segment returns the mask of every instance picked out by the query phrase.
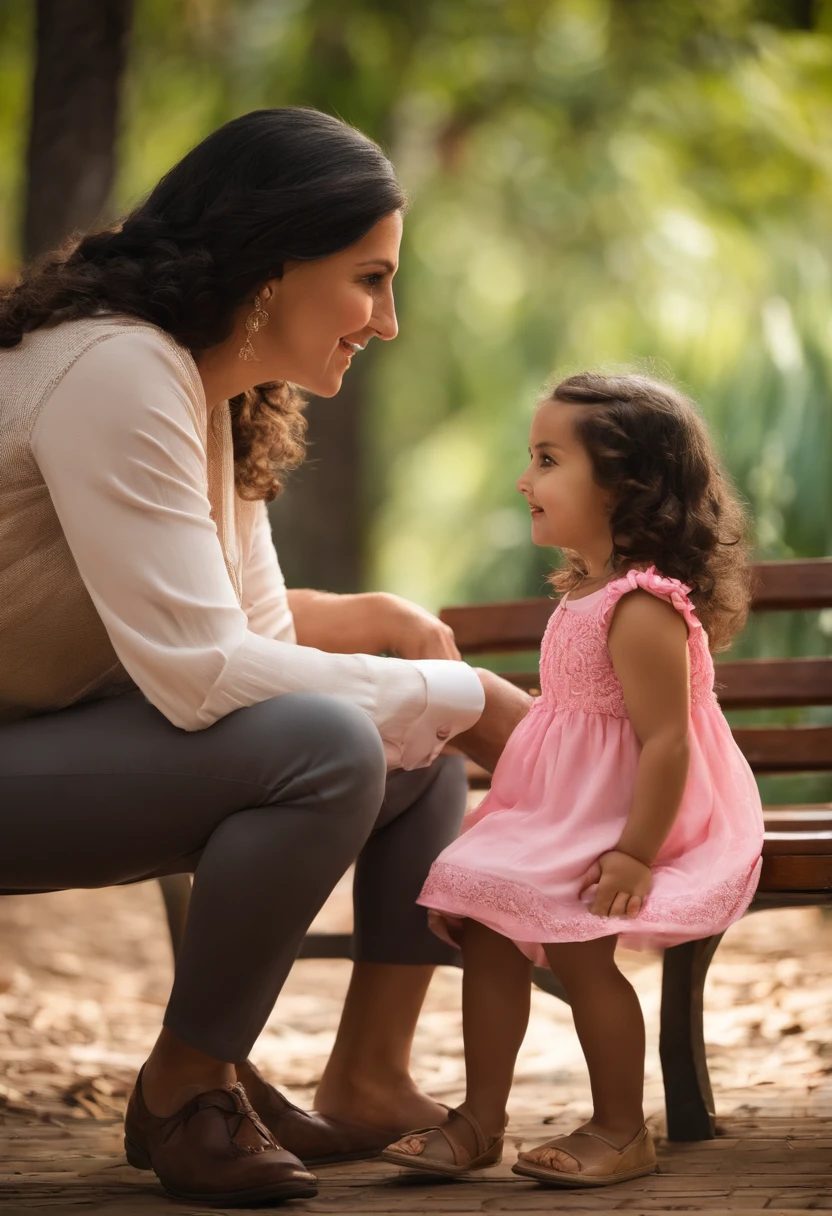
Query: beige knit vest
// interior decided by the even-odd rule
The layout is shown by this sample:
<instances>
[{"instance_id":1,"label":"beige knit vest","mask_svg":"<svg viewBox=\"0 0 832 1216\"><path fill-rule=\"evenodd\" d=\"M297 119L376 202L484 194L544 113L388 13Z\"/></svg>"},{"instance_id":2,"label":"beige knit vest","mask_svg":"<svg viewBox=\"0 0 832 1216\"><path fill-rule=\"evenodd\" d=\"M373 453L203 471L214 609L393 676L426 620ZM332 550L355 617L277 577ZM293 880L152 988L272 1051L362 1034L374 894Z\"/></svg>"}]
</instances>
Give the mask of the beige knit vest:
<instances>
[{"instance_id":1,"label":"beige knit vest","mask_svg":"<svg viewBox=\"0 0 832 1216\"><path fill-rule=\"evenodd\" d=\"M85 699L114 695L135 686L116 654L79 573L31 449L31 437L43 407L62 378L83 354L100 342L128 332L155 333L178 364L192 409L195 429L206 450L208 497L229 576L241 600L241 555L253 519L252 504L242 502L235 495L230 413L227 403L212 410L210 428L201 382L191 355L163 331L130 318L103 316L67 322L28 334L17 348L0 351L0 722L67 707ZM117 408L117 402L102 400L102 409Z\"/></svg>"}]
</instances>

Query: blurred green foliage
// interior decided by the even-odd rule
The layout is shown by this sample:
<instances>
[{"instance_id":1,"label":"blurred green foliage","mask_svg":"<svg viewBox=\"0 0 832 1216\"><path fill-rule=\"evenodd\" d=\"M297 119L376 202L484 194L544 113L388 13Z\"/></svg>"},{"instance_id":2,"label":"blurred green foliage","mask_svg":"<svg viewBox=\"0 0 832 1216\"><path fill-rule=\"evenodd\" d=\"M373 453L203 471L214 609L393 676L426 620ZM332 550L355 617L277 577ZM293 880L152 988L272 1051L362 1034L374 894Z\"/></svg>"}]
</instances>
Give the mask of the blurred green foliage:
<instances>
[{"instance_id":1,"label":"blurred green foliage","mask_svg":"<svg viewBox=\"0 0 832 1216\"><path fill-rule=\"evenodd\" d=\"M673 379L702 403L731 471L751 504L763 557L832 553L832 223L832 2L819 0L284 0L137 0L116 210L140 197L181 153L221 121L262 105L311 104L339 114L385 143L412 197L398 282L400 338L374 352L364 436L371 473L366 486L374 582L428 604L540 593L551 555L534 551L515 481L524 464L529 413L546 379L587 366L636 366ZM0 270L9 273L15 262L34 6L23 0L3 0L0 18ZM830 646L829 615L800 628L792 645L816 651ZM784 635L779 628L758 640L779 649Z\"/></svg>"}]
</instances>

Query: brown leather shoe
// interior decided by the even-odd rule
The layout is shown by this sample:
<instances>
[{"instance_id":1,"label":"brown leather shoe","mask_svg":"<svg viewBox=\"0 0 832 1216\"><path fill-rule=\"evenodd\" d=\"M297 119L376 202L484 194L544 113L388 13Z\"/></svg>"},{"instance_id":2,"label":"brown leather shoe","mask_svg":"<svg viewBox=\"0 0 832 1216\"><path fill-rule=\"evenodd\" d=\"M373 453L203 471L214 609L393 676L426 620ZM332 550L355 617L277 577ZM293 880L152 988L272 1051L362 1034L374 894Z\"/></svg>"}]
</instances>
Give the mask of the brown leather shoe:
<instances>
[{"instance_id":1,"label":"brown leather shoe","mask_svg":"<svg viewBox=\"0 0 832 1216\"><path fill-rule=\"evenodd\" d=\"M200 1093L169 1118L155 1117L146 1107L142 1093L140 1072L125 1114L125 1151L129 1163L136 1168L155 1171L165 1191L173 1197L213 1206L238 1207L257 1206L284 1199L312 1197L317 1194L316 1179L293 1154L282 1148L258 1118L240 1083Z\"/></svg>"},{"instance_id":2,"label":"brown leather shoe","mask_svg":"<svg viewBox=\"0 0 832 1216\"><path fill-rule=\"evenodd\" d=\"M317 1112L307 1112L293 1104L268 1082L250 1061L237 1065L237 1075L258 1115L273 1136L309 1166L316 1166L377 1158L392 1140L398 1139L404 1129L379 1129L332 1119Z\"/></svg>"}]
</instances>

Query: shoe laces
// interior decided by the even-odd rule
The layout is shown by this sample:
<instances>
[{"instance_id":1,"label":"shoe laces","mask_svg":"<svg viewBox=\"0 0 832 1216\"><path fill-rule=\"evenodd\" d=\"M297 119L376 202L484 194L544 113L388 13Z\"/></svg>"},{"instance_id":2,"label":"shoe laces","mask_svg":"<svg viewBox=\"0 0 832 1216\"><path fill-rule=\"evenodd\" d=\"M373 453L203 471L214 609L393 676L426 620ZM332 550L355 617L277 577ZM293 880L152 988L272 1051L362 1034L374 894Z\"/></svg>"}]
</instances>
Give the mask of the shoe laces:
<instances>
[{"instance_id":1,"label":"shoe laces","mask_svg":"<svg viewBox=\"0 0 832 1216\"><path fill-rule=\"evenodd\" d=\"M194 1097L170 1120L170 1124L163 1137L165 1143L180 1127L185 1128L191 1119L202 1110L213 1109L219 1110L226 1120L231 1141L236 1144L236 1138L246 1122L250 1123L257 1134L266 1144L272 1144L272 1137L262 1124L258 1116L245 1097L242 1087L236 1085L230 1089L207 1091ZM252 1152L252 1146L236 1146Z\"/></svg>"}]
</instances>

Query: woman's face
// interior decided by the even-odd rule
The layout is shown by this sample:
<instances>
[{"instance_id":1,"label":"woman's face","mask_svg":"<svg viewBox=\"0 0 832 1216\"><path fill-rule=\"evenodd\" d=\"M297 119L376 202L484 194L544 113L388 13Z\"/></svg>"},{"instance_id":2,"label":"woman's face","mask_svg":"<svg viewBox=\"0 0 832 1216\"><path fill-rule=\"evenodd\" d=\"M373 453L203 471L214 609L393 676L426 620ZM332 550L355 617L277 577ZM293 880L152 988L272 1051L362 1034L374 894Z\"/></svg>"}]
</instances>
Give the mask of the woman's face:
<instances>
[{"instance_id":1,"label":"woman's face","mask_svg":"<svg viewBox=\"0 0 832 1216\"><path fill-rule=\"evenodd\" d=\"M390 341L398 332L391 281L397 270L402 231L402 215L397 211L380 220L359 242L340 252L317 261L287 261L282 278L270 281L260 294L270 321L252 337L255 354L263 369L258 368L259 383L278 380L296 384L323 398L335 396L353 357L374 337Z\"/></svg>"}]
</instances>

